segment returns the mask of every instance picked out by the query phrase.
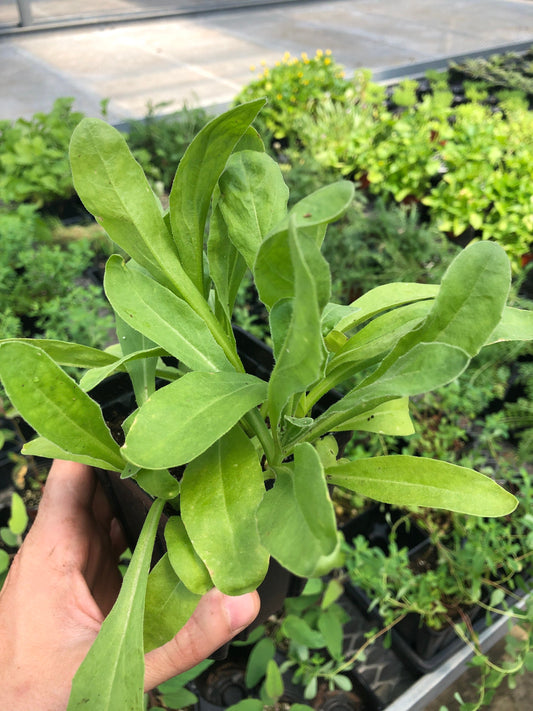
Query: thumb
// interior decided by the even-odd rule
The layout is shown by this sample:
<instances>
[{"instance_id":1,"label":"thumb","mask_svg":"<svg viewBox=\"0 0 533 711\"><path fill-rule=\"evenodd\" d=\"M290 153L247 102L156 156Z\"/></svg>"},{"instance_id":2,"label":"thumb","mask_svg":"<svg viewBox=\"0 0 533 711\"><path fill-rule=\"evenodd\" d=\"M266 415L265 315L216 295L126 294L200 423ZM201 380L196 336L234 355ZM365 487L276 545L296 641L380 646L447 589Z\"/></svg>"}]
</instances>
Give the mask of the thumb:
<instances>
[{"instance_id":1,"label":"thumb","mask_svg":"<svg viewBox=\"0 0 533 711\"><path fill-rule=\"evenodd\" d=\"M195 666L229 641L252 622L258 614L260 604L257 592L253 592L240 596L227 596L214 588L202 597L192 616L178 633L169 642L145 655L145 690L149 690L161 683Z\"/></svg>"}]
</instances>

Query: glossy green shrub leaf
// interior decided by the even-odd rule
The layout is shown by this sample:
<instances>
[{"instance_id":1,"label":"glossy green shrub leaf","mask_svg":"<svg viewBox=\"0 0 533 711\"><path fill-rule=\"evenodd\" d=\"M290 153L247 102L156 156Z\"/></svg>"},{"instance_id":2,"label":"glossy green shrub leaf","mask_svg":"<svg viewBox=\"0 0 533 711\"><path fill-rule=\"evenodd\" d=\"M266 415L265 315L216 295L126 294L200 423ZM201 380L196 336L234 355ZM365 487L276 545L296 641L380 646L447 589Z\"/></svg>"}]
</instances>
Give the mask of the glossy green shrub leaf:
<instances>
[{"instance_id":1,"label":"glossy green shrub leaf","mask_svg":"<svg viewBox=\"0 0 533 711\"><path fill-rule=\"evenodd\" d=\"M93 368L102 367L113 364L118 360L117 356L107 351L102 351L91 347L78 344L55 340L43 339L11 339L4 341L0 341L0 345L5 342L16 342L25 343L41 349L53 360L59 365L65 365L83 368Z\"/></svg>"},{"instance_id":2,"label":"glossy green shrub leaf","mask_svg":"<svg viewBox=\"0 0 533 711\"><path fill-rule=\"evenodd\" d=\"M505 307L502 314L502 318L488 339L487 344L503 341L525 341L533 339L533 311L529 311L511 307Z\"/></svg>"},{"instance_id":3,"label":"glossy green shrub leaf","mask_svg":"<svg viewBox=\"0 0 533 711\"><path fill-rule=\"evenodd\" d=\"M191 592L201 595L213 587L213 582L205 565L194 549L191 541L180 516L171 516L168 520L165 530L165 538L169 560L176 574Z\"/></svg>"},{"instance_id":4,"label":"glossy green shrub leaf","mask_svg":"<svg viewBox=\"0 0 533 711\"><path fill-rule=\"evenodd\" d=\"M257 253L263 240L273 227L283 219L287 211L287 204L289 193L284 181L278 164L267 154L254 151L239 151L231 156L219 180L220 194L217 201L217 206L226 224L228 237L245 260L248 267L253 269Z\"/></svg>"},{"instance_id":5,"label":"glossy green shrub leaf","mask_svg":"<svg viewBox=\"0 0 533 711\"><path fill-rule=\"evenodd\" d=\"M264 100L256 100L237 107L212 120L196 136L188 148L179 164L169 197L170 209L170 219L173 235L181 261L195 287L203 294L203 246L205 225L212 194L229 157L264 104Z\"/></svg>"},{"instance_id":6,"label":"glossy green shrub leaf","mask_svg":"<svg viewBox=\"0 0 533 711\"><path fill-rule=\"evenodd\" d=\"M343 634L343 626L338 616L333 609L327 609L321 613L318 619L318 628L325 642L326 647L333 658L342 660Z\"/></svg>"},{"instance_id":7,"label":"glossy green shrub leaf","mask_svg":"<svg viewBox=\"0 0 533 711\"><path fill-rule=\"evenodd\" d=\"M266 575L269 557L261 543L256 529L255 514L265 492L262 470L254 445L239 427L235 427L187 466L183 477L181 491L181 513L184 525L196 551L205 564L213 582L218 589L229 595L239 595L256 588Z\"/></svg>"},{"instance_id":8,"label":"glossy green shrub leaf","mask_svg":"<svg viewBox=\"0 0 533 711\"><path fill-rule=\"evenodd\" d=\"M18 536L25 532L28 522L28 516L25 504L20 495L13 491L11 499L11 513L8 522L8 526L11 532Z\"/></svg>"},{"instance_id":9,"label":"glossy green shrub leaf","mask_svg":"<svg viewBox=\"0 0 533 711\"><path fill-rule=\"evenodd\" d=\"M180 488L179 482L173 477L167 469L154 470L140 469L133 476L141 488L145 490L150 496L163 499L166 501L176 498L179 494Z\"/></svg>"},{"instance_id":10,"label":"glossy green shrub leaf","mask_svg":"<svg viewBox=\"0 0 533 711\"><path fill-rule=\"evenodd\" d=\"M325 470L329 483L346 488L379 501L399 506L425 506L433 508L441 508L467 514L483 516L501 516L509 514L516 508L517 502L514 496L499 486L490 478L473 470L438 460L402 455L393 455L340 463Z\"/></svg>"},{"instance_id":11,"label":"glossy green shrub leaf","mask_svg":"<svg viewBox=\"0 0 533 711\"><path fill-rule=\"evenodd\" d=\"M266 383L250 375L238 373L225 373L189 372L179 379L155 392L137 412L132 422L122 451L127 460L143 468L152 469L163 469L187 463L199 455L233 427L246 413L264 400L266 395Z\"/></svg>"},{"instance_id":12,"label":"glossy green shrub leaf","mask_svg":"<svg viewBox=\"0 0 533 711\"><path fill-rule=\"evenodd\" d=\"M266 492L257 512L259 530L261 542L273 557L292 572L303 577L314 577L326 559L337 552L338 538L334 511L325 480L324 471L317 452L311 445L306 443L295 447L293 466L280 466L276 471L276 480L272 489Z\"/></svg>"},{"instance_id":13,"label":"glossy green shrub leaf","mask_svg":"<svg viewBox=\"0 0 533 711\"><path fill-rule=\"evenodd\" d=\"M311 648L318 648L323 647L325 641L323 635L319 632L311 628L307 622L302 618L290 613L283 621L281 630L284 635L299 645Z\"/></svg>"},{"instance_id":14,"label":"glossy green shrub leaf","mask_svg":"<svg viewBox=\"0 0 533 711\"><path fill-rule=\"evenodd\" d=\"M163 348L192 369L213 371L233 369L229 363L222 349L214 339L206 323L186 302L139 270L132 267L116 254L107 261L104 283L106 294L116 313L132 327Z\"/></svg>"},{"instance_id":15,"label":"glossy green shrub leaf","mask_svg":"<svg viewBox=\"0 0 533 711\"><path fill-rule=\"evenodd\" d=\"M116 711L120 709L135 711L142 709L144 681L144 650L142 634L142 621L145 607L146 579L149 569L153 545L164 501L156 501L149 511L125 575L117 601L104 621L96 639L74 677L67 711Z\"/></svg>"},{"instance_id":16,"label":"glossy green shrub leaf","mask_svg":"<svg viewBox=\"0 0 533 711\"><path fill-rule=\"evenodd\" d=\"M43 437L68 452L91 457L107 462L109 468L121 471L124 465L119 448L113 439L105 423L99 406L42 350L26 343L18 342L5 342L0 347L0 376L11 401L24 419Z\"/></svg>"},{"instance_id":17,"label":"glossy green shrub leaf","mask_svg":"<svg viewBox=\"0 0 533 711\"><path fill-rule=\"evenodd\" d=\"M284 689L283 681L280 669L275 660L268 660L264 685L264 690L268 698L274 700L282 696Z\"/></svg>"},{"instance_id":18,"label":"glossy green shrub leaf","mask_svg":"<svg viewBox=\"0 0 533 711\"><path fill-rule=\"evenodd\" d=\"M148 576L146 591L146 601L144 617L144 651L148 652L168 642L183 626L192 615L200 599L200 595L193 594L176 575L171 565L167 554L165 554L154 567Z\"/></svg>"},{"instance_id":19,"label":"glossy green shrub leaf","mask_svg":"<svg viewBox=\"0 0 533 711\"><path fill-rule=\"evenodd\" d=\"M86 392L91 390L108 377L114 373L121 370L125 367L129 369L135 363L144 364L154 372L153 382L155 379L155 366L158 357L167 354L165 350L157 346L133 353L128 354L123 357L118 359L109 365L98 368L92 368L85 373L80 380L79 384L82 390ZM137 384L137 389L141 394L144 391L148 392L148 375L143 369L140 373L142 378Z\"/></svg>"}]
</instances>

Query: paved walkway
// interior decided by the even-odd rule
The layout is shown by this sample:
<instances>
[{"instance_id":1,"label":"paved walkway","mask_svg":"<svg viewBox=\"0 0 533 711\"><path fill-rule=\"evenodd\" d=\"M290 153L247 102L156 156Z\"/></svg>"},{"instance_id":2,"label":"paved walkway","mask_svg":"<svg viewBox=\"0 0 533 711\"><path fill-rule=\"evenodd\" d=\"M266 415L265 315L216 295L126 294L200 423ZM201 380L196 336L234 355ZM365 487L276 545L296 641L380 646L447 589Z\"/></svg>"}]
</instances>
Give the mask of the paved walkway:
<instances>
[{"instance_id":1,"label":"paved walkway","mask_svg":"<svg viewBox=\"0 0 533 711\"><path fill-rule=\"evenodd\" d=\"M18 19L15 0L0 0L0 119L13 119L49 109L56 96L75 96L77 108L90 115L99 115L100 100L108 97L110 121L144 116L148 102L173 102L166 110L177 110L185 101L190 105L216 106L227 104L251 77L250 66L262 62L272 65L287 51L294 55L329 48L335 57L349 72L359 67L370 67L379 77L417 72L428 63L442 64L447 57L482 52L519 43L533 44L533 0L336 0L280 3L200 14L180 15L187 7L213 5L213 0L148 2L141 0L95 0L82 5L74 1L32 0L34 25L30 32L14 30ZM116 22L117 16L143 16L149 11L169 15L158 19ZM64 22L76 17L77 26L50 30L58 20ZM89 24L99 12L108 16L105 24ZM228 5L231 0L220 0L216 6Z\"/></svg>"}]
</instances>

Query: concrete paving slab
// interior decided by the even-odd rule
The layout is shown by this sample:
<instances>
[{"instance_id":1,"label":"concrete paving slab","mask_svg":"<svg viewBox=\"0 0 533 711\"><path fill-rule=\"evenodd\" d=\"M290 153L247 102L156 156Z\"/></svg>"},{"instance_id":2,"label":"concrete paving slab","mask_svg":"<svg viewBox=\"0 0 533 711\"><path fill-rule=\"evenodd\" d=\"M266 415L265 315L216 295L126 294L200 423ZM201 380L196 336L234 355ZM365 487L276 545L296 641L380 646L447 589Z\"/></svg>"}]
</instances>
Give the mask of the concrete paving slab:
<instances>
[{"instance_id":1,"label":"concrete paving slab","mask_svg":"<svg viewBox=\"0 0 533 711\"><path fill-rule=\"evenodd\" d=\"M208 106L228 103L251 77L249 65L273 64L287 51L294 55L328 48L348 72L363 66L379 72L522 41L533 41L533 2L517 0L333 0L329 2L292 2L270 6L130 23L27 33L0 37L0 118L13 119L49 109L56 96L75 96L77 108L98 116L101 99L109 98L110 120L144 116L148 102L173 101L168 110L175 110L183 104ZM126 6L146 11L148 6L170 6L169 0L151 3L141 0L95 0L82 6L103 12L105 6L116 10ZM34 0L41 10L59 8L75 14L80 5L69 0ZM0 0L0 11L7 9L7 0Z\"/></svg>"}]
</instances>

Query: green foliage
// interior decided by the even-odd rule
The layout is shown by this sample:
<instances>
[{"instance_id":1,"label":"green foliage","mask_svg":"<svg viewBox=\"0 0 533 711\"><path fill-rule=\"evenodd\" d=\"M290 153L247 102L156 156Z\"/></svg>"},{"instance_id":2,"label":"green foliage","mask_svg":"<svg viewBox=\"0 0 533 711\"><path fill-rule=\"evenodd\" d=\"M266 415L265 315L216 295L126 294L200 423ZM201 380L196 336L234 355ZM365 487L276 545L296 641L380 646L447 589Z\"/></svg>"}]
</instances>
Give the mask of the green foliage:
<instances>
[{"instance_id":1,"label":"green foliage","mask_svg":"<svg viewBox=\"0 0 533 711\"><path fill-rule=\"evenodd\" d=\"M88 283L85 273L94 260L94 251L90 242L82 240L61 245L53 242L50 227L38 214L33 206L22 205L15 210L0 212L0 316L2 337L27 337L41 335L47 338L62 340L73 340L92 346L100 346L108 342L113 323L100 286Z\"/></svg>"},{"instance_id":2,"label":"green foliage","mask_svg":"<svg viewBox=\"0 0 533 711\"><path fill-rule=\"evenodd\" d=\"M142 626L141 603L147 583L146 616L150 639L157 645L171 638L185 619L174 611L186 599L190 615L198 596L186 583L196 588L200 568L202 590L211 582L229 595L255 589L263 579L271 556L300 576L321 577L342 563L341 542L327 484L333 482L380 500L443 507L490 516L504 515L515 509L516 499L486 476L427 458L386 462L387 482L375 475L385 458L364 463L337 461L336 443L327 433L355 427L392 433L413 431L407 412L408 398L455 380L487 342L532 338L531 313L505 306L510 284L510 263L498 244L483 242L471 245L454 259L439 285L393 283L372 290L347 307L330 302L331 270L321 251L328 224L341 218L353 200L353 185L344 180L320 189L287 209L288 193L281 173L250 126L263 102L254 100L213 119L197 135L180 162L165 213L122 135L99 119L84 119L73 132L70 153L74 183L83 202L129 259L113 254L106 267L105 292L117 317L118 350L102 351L77 344L43 340L5 340L0 343L0 376L15 407L40 435L24 451L71 459L118 470L160 496L155 506L177 495L167 470L186 465L180 481L179 536L169 537L170 555L146 577L143 561L132 567L135 583L122 589L110 621L93 647L122 657L123 645L115 649L120 624L135 628L131 652L137 659L143 649L138 633ZM244 371L230 323L237 292L247 267L268 314L275 364L268 383ZM139 409L124 422L125 445L115 443L95 402L84 392L90 385L124 367L130 373ZM324 393L347 382L346 395L318 416L313 408ZM111 676L103 692L118 708L120 695L133 699L138 678L121 690ZM98 654L96 650L78 676L76 699L84 699ZM63 372L64 365L88 368L79 384ZM328 647L339 643L328 624L318 628ZM270 663L269 694L279 692L279 674ZM169 369L157 359L169 355L180 361L180 369ZM224 545L211 549L222 530ZM103 708L97 698L84 708ZM156 375L168 383L155 388Z\"/></svg>"},{"instance_id":3,"label":"green foliage","mask_svg":"<svg viewBox=\"0 0 533 711\"><path fill-rule=\"evenodd\" d=\"M8 522L8 526L0 528L0 590L7 575L12 556L12 551L18 549L22 543L22 538L28 524L28 517L24 501L18 493L13 492L11 496L11 513Z\"/></svg>"},{"instance_id":4,"label":"green foliage","mask_svg":"<svg viewBox=\"0 0 533 711\"><path fill-rule=\"evenodd\" d=\"M73 129L83 117L81 113L72 110L73 99L63 98L55 100L52 110L48 113L37 113L29 120L21 118L14 122L4 121L0 123L0 203L11 203L30 202L41 206L45 203L61 198L68 198L74 193L68 160L68 146Z\"/></svg>"},{"instance_id":5,"label":"green foliage","mask_svg":"<svg viewBox=\"0 0 533 711\"><path fill-rule=\"evenodd\" d=\"M186 149L196 134L208 121L209 117L205 110L201 108L192 109L185 106L179 111L161 116L156 114L168 105L164 103L154 105L150 103L145 119L130 122L127 131L127 142L136 158L144 169L147 176L156 183L160 183L166 192L170 191L176 168Z\"/></svg>"},{"instance_id":6,"label":"green foliage","mask_svg":"<svg viewBox=\"0 0 533 711\"><path fill-rule=\"evenodd\" d=\"M512 90L518 90L533 96L533 52L530 50L523 55L511 52L502 54L495 54L488 58L473 58L467 59L460 63L452 63L450 68L457 72L485 82L489 85Z\"/></svg>"},{"instance_id":7,"label":"green foliage","mask_svg":"<svg viewBox=\"0 0 533 711\"><path fill-rule=\"evenodd\" d=\"M269 133L278 140L296 134L299 119L303 113L314 113L322 101L328 97L338 100L346 100L346 94L350 87L350 81L346 79L343 68L334 61L329 50L317 50L315 56L309 58L305 52L299 57L292 57L288 51L277 65L270 70L265 66L258 78L251 81L237 96L234 100L235 105L255 99L267 98L268 102L257 121L258 130L262 133Z\"/></svg>"}]
</instances>

